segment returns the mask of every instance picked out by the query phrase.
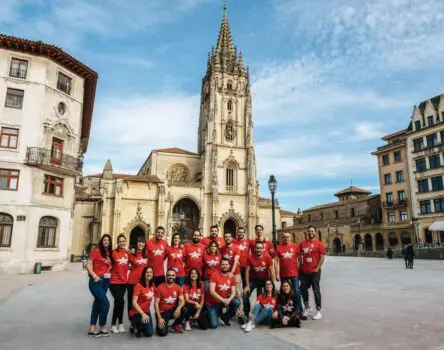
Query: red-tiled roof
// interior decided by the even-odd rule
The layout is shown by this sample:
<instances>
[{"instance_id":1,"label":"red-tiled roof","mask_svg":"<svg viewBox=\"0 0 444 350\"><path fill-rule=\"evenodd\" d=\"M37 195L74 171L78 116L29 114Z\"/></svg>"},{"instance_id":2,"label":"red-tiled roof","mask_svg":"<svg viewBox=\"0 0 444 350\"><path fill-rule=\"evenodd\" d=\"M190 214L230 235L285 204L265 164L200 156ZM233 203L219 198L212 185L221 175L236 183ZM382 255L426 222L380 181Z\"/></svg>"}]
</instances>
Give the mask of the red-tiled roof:
<instances>
[{"instance_id":1,"label":"red-tiled roof","mask_svg":"<svg viewBox=\"0 0 444 350\"><path fill-rule=\"evenodd\" d=\"M153 152L158 152L167 153L180 154L193 155L197 155L197 153L195 153L185 150L175 147L171 148L157 149L153 150Z\"/></svg>"},{"instance_id":2,"label":"red-tiled roof","mask_svg":"<svg viewBox=\"0 0 444 350\"><path fill-rule=\"evenodd\" d=\"M94 105L98 75L95 71L68 54L61 49L53 45L46 44L40 41L36 41L0 34L0 48L16 51L38 56L42 56L48 58L67 69L83 78L84 78L84 92L82 118L82 123L81 138L83 146L83 152L86 152L90 133Z\"/></svg>"},{"instance_id":3,"label":"red-tiled roof","mask_svg":"<svg viewBox=\"0 0 444 350\"><path fill-rule=\"evenodd\" d=\"M258 196L258 199L262 201L267 201L271 202L271 199L264 197Z\"/></svg>"},{"instance_id":4,"label":"red-tiled roof","mask_svg":"<svg viewBox=\"0 0 444 350\"><path fill-rule=\"evenodd\" d=\"M121 179L126 181L143 182L162 182L157 176L153 175L146 175L142 176L125 174L120 174L112 173L113 179ZM88 177L95 177L102 178L103 174L95 174L91 175L88 175Z\"/></svg>"},{"instance_id":5,"label":"red-tiled roof","mask_svg":"<svg viewBox=\"0 0 444 350\"><path fill-rule=\"evenodd\" d=\"M354 193L361 194L370 194L372 193L364 189L359 188L354 186L350 186L350 187L336 193L335 192L335 196L340 196L348 194L356 194Z\"/></svg>"},{"instance_id":6,"label":"red-tiled roof","mask_svg":"<svg viewBox=\"0 0 444 350\"><path fill-rule=\"evenodd\" d=\"M299 215L296 213L284 210L281 209L280 211L280 215L283 216L289 216L293 217Z\"/></svg>"}]
</instances>

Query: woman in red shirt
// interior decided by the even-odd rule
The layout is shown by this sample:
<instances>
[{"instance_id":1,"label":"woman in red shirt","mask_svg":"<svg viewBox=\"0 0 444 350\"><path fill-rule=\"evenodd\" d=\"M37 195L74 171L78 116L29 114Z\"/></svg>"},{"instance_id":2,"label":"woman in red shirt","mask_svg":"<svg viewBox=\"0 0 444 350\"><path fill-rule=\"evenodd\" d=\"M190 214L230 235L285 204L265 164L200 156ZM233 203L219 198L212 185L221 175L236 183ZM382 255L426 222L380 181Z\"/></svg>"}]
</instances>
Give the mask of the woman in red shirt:
<instances>
[{"instance_id":1,"label":"woman in red shirt","mask_svg":"<svg viewBox=\"0 0 444 350\"><path fill-rule=\"evenodd\" d=\"M167 269L173 269L176 273L176 283L181 286L183 286L185 279L185 262L184 260L185 256L185 252L182 244L181 243L181 235L177 233L172 236L171 242L171 246L167 247L166 251L167 257Z\"/></svg>"},{"instance_id":2,"label":"woman in red shirt","mask_svg":"<svg viewBox=\"0 0 444 350\"><path fill-rule=\"evenodd\" d=\"M252 310L249 315L250 321L246 324L241 326L245 332L249 332L255 328L255 323L261 324L270 325L273 313L276 307L277 303L277 294L273 282L269 279L265 281L264 290L257 298L256 304Z\"/></svg>"},{"instance_id":3,"label":"woman in red shirt","mask_svg":"<svg viewBox=\"0 0 444 350\"><path fill-rule=\"evenodd\" d=\"M154 297L155 290L154 279L154 272L152 267L144 267L140 281L135 285L132 298L132 308L129 312L132 327L135 329L135 335L138 339L143 335L150 338L153 334L153 327L152 316L150 312L151 303Z\"/></svg>"},{"instance_id":4,"label":"woman in red shirt","mask_svg":"<svg viewBox=\"0 0 444 350\"><path fill-rule=\"evenodd\" d=\"M193 320L197 320L199 329L205 330L208 329L208 317L203 309L205 296L205 288L200 278L199 270L192 268L189 273L186 283L183 287L183 291L186 303L184 308L185 312L185 330L190 331Z\"/></svg>"},{"instance_id":5,"label":"woman in red shirt","mask_svg":"<svg viewBox=\"0 0 444 350\"><path fill-rule=\"evenodd\" d=\"M209 284L209 280L214 271L220 271L221 254L219 248L217 241L211 241L209 244L207 249L204 254L203 259L203 266L204 270L203 281L206 289L208 292Z\"/></svg>"},{"instance_id":6,"label":"woman in red shirt","mask_svg":"<svg viewBox=\"0 0 444 350\"><path fill-rule=\"evenodd\" d=\"M108 332L105 328L110 304L106 294L109 287L111 264L112 239L110 235L104 234L101 238L97 247L91 253L87 261L86 266L89 276L89 289L94 297L94 302L92 308L88 335L98 337L109 336ZM99 321L99 329L96 328L97 321Z\"/></svg>"},{"instance_id":7,"label":"woman in red shirt","mask_svg":"<svg viewBox=\"0 0 444 350\"><path fill-rule=\"evenodd\" d=\"M130 272L128 278L127 288L127 292L128 314L132 307L132 303L134 286L140 281L144 269L148 263L147 255L145 247L145 238L142 236L137 239L136 249L134 252L129 254L130 268ZM132 328L129 330L132 331Z\"/></svg>"},{"instance_id":8,"label":"woman in red shirt","mask_svg":"<svg viewBox=\"0 0 444 350\"><path fill-rule=\"evenodd\" d=\"M124 296L127 289L129 255L126 246L126 239L125 235L121 234L117 237L117 243L118 247L112 251L112 264L110 286L110 291L114 299L114 304L111 327L111 331L114 333L124 333L125 330L123 322L124 300Z\"/></svg>"}]
</instances>

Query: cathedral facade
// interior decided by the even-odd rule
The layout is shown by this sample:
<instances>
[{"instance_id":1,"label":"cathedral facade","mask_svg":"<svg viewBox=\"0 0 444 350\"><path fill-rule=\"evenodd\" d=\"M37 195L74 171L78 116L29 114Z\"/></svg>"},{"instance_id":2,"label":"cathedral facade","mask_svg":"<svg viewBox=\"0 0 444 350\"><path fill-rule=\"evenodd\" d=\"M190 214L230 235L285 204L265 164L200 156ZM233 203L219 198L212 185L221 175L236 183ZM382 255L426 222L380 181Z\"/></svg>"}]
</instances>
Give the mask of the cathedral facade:
<instances>
[{"instance_id":1,"label":"cathedral facade","mask_svg":"<svg viewBox=\"0 0 444 350\"><path fill-rule=\"evenodd\" d=\"M209 52L206 73L202 81L198 136L196 153L177 148L156 149L152 151L136 175L114 174L111 161L107 161L102 173L85 177L82 190L77 193L74 214L72 254L79 255L89 245L96 243L102 234L109 233L116 239L118 234L125 234L130 244L134 244L139 236L149 237L157 226L164 226L168 237L177 232L185 239L189 239L194 230L200 230L204 236L208 234L210 225L217 224L221 232L228 229L235 234L237 227L244 227L249 235L253 237L255 224L262 224L271 238L272 222L271 200L258 196L259 187L257 177L255 151L253 137L253 123L251 89L249 71L244 64L242 54L238 53L233 41L225 9L216 47ZM282 219L292 221L292 213L281 211L277 202L275 214L277 226L281 226Z\"/></svg>"}]
</instances>

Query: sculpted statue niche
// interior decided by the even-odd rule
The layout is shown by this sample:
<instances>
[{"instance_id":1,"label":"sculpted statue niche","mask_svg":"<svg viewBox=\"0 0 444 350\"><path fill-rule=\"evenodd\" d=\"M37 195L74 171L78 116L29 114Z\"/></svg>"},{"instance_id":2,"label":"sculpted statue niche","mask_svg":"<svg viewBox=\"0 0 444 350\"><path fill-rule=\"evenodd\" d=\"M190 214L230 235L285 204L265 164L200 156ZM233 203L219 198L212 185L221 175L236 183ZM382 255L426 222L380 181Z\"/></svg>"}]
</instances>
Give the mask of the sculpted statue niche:
<instances>
[{"instance_id":1,"label":"sculpted statue niche","mask_svg":"<svg viewBox=\"0 0 444 350\"><path fill-rule=\"evenodd\" d=\"M187 167L185 165L181 164L176 164L171 166L167 173L167 179L172 183L183 183L188 182L189 176L189 171Z\"/></svg>"},{"instance_id":2,"label":"sculpted statue niche","mask_svg":"<svg viewBox=\"0 0 444 350\"><path fill-rule=\"evenodd\" d=\"M229 120L226 125L225 128L225 137L227 141L232 141L235 139L236 135L236 129L234 124L232 120Z\"/></svg>"}]
</instances>

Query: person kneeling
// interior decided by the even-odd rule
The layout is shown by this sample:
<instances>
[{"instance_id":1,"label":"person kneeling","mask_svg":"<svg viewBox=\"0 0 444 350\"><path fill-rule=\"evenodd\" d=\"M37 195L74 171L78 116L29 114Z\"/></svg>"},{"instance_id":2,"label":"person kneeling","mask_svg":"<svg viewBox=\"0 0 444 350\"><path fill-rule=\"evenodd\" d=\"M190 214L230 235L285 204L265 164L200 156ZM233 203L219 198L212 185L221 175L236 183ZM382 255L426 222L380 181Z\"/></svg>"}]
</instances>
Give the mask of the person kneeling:
<instances>
[{"instance_id":1,"label":"person kneeling","mask_svg":"<svg viewBox=\"0 0 444 350\"><path fill-rule=\"evenodd\" d=\"M200 329L204 330L208 329L208 318L207 314L203 309L205 297L205 287L203 282L201 281L199 272L196 268L192 268L189 273L186 283L183 287L183 291L185 299L186 304L184 308L185 310L185 330L190 331L194 320L197 320L198 326Z\"/></svg>"},{"instance_id":2,"label":"person kneeling","mask_svg":"<svg viewBox=\"0 0 444 350\"><path fill-rule=\"evenodd\" d=\"M182 329L180 325L182 323L184 316L183 310L184 300L182 289L179 285L175 283L176 278L176 274L174 270L168 269L166 276L166 282L161 284L156 290L155 295L156 299L155 304L155 310L157 318L157 325L156 329L159 336L167 336L169 328L168 323L171 319L175 319L170 329L176 333L181 334L183 333Z\"/></svg>"},{"instance_id":3,"label":"person kneeling","mask_svg":"<svg viewBox=\"0 0 444 350\"><path fill-rule=\"evenodd\" d=\"M135 336L139 338L143 335L150 338L153 334L153 324L150 312L151 303L155 293L154 278L154 272L152 267L145 267L141 276L140 282L135 285L132 300L132 307L129 312L129 316L131 321L131 325L135 332Z\"/></svg>"},{"instance_id":4,"label":"person kneeling","mask_svg":"<svg viewBox=\"0 0 444 350\"><path fill-rule=\"evenodd\" d=\"M292 288L291 284L286 280L282 282L281 287L280 293L278 297L277 305L276 309L273 313L271 321L271 328L292 327L300 327L300 320L298 307L296 295Z\"/></svg>"},{"instance_id":5,"label":"person kneeling","mask_svg":"<svg viewBox=\"0 0 444 350\"><path fill-rule=\"evenodd\" d=\"M230 326L229 320L235 315L240 304L239 300L235 298L236 292L236 286L234 277L230 277L229 271L230 267L229 259L225 258L221 258L221 271L214 272L210 278L209 292L206 297L206 303L208 312L209 324L210 328L214 329L218 327L219 324L218 319L220 317L222 321L226 326ZM222 308L227 308L226 312L222 314Z\"/></svg>"},{"instance_id":6,"label":"person kneeling","mask_svg":"<svg viewBox=\"0 0 444 350\"><path fill-rule=\"evenodd\" d=\"M263 293L258 296L256 303L253 309L250 313L249 317L250 321L241 327L246 331L244 332L249 332L255 328L256 323L261 324L270 325L273 313L276 307L277 301L277 294L275 290L275 286L271 280L267 280L265 283L265 289Z\"/></svg>"}]
</instances>

